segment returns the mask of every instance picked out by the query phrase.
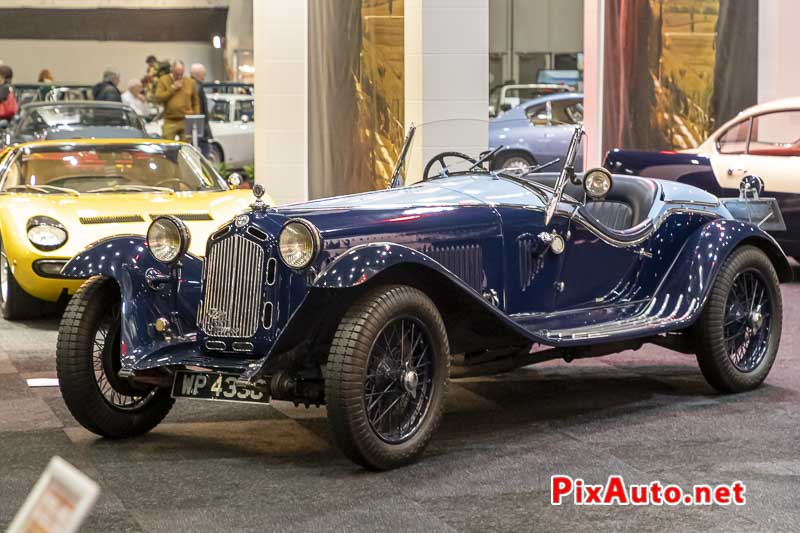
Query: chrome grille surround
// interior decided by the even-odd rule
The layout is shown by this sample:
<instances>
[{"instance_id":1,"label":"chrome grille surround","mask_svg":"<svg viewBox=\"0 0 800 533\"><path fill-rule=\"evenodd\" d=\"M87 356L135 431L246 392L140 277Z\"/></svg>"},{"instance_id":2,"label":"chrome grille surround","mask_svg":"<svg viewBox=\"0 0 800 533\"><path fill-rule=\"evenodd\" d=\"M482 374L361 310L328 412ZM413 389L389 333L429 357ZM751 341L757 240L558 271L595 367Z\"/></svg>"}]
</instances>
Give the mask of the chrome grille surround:
<instances>
[{"instance_id":1,"label":"chrome grille surround","mask_svg":"<svg viewBox=\"0 0 800 533\"><path fill-rule=\"evenodd\" d=\"M256 334L262 314L262 287L265 268L265 251L261 245L238 234L235 234L212 243L207 254L204 271L204 294L198 320L200 329L210 337L241 338L250 338Z\"/></svg>"}]
</instances>

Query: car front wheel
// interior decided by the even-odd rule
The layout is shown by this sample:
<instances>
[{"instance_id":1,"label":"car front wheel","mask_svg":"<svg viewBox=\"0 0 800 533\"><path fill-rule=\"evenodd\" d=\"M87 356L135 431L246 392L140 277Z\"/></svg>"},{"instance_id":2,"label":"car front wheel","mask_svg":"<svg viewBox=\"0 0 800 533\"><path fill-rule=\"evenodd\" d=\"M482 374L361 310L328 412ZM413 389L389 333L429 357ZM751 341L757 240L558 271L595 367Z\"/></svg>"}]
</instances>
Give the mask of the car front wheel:
<instances>
[{"instance_id":1,"label":"car front wheel","mask_svg":"<svg viewBox=\"0 0 800 533\"><path fill-rule=\"evenodd\" d=\"M45 302L30 295L23 289L18 284L11 269L10 262L6 254L6 250L1 240L0 242L0 308L3 318L10 320L17 320L35 318L43 314Z\"/></svg>"},{"instance_id":2,"label":"car front wheel","mask_svg":"<svg viewBox=\"0 0 800 533\"><path fill-rule=\"evenodd\" d=\"M56 352L57 373L62 396L69 410L78 422L88 430L105 437L120 438L143 434L155 427L169 412L174 402L167 389L132 385L118 376L121 365L121 345L120 341L121 307L119 288L112 280L98 276L87 280L70 300L60 323Z\"/></svg>"},{"instance_id":3,"label":"car front wheel","mask_svg":"<svg viewBox=\"0 0 800 533\"><path fill-rule=\"evenodd\" d=\"M435 305L425 293L412 287L395 285L380 287L367 293L352 305L341 321L333 338L327 363L326 396L329 423L336 444L354 462L370 469L390 469L413 462L421 455L441 420L449 379L449 347L444 323Z\"/></svg>"},{"instance_id":4,"label":"car front wheel","mask_svg":"<svg viewBox=\"0 0 800 533\"><path fill-rule=\"evenodd\" d=\"M782 327L782 301L778 278L774 267L764 252L754 246L744 246L735 250L724 263L711 290L697 327L698 348L697 359L701 370L708 383L721 392L739 392L753 389L762 383L772 367L778 350Z\"/></svg>"}]
</instances>

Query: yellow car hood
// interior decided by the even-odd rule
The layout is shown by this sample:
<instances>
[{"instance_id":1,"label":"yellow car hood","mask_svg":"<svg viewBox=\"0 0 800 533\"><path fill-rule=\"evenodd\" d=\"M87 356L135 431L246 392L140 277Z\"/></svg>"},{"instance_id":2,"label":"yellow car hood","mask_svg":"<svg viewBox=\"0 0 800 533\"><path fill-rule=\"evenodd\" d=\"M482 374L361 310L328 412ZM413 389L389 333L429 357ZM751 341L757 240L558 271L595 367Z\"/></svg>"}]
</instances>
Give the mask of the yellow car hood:
<instances>
[{"instance_id":1,"label":"yellow car hood","mask_svg":"<svg viewBox=\"0 0 800 533\"><path fill-rule=\"evenodd\" d=\"M185 221L192 234L190 251L197 255L204 255L207 238L215 229L247 208L254 200L251 191L245 190L214 192L178 192L174 194L152 193L100 193L77 196L53 194L13 193L0 197L0 229L6 242L15 240L17 245L26 247L37 255L55 257L72 257L89 245L106 237L122 234L145 235L153 216L164 214L177 216ZM51 252L42 252L33 248L27 239L27 221L34 216L48 216L60 222L67 229L68 239L65 245Z\"/></svg>"}]
</instances>

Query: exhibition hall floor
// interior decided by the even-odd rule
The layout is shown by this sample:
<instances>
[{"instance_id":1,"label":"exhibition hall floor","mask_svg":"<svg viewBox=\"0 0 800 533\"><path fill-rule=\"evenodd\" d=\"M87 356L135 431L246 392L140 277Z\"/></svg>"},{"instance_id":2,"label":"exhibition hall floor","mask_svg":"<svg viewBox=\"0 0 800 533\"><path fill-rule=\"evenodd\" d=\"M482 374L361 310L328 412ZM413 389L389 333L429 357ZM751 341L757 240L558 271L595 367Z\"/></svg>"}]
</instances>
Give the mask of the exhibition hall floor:
<instances>
[{"instance_id":1,"label":"exhibition hall floor","mask_svg":"<svg viewBox=\"0 0 800 533\"><path fill-rule=\"evenodd\" d=\"M693 358L653 347L600 359L545 364L497 377L453 382L448 413L420 463L388 473L364 472L338 454L330 442L323 408L297 408L285 403L262 406L179 401L163 424L146 437L125 441L101 440L79 427L67 411L57 388L28 388L26 378L55 376L56 319L22 323L0 322L0 529L4 529L52 455L60 455L100 483L102 495L84 531L190 531L246 530L275 531L390 530L449 531L600 531L609 529L695 531L800 531L800 283L784 285L784 334L778 359L764 386L750 393L727 397L714 393L704 381ZM549 481L552 474L566 474L600 484L611 474L623 475L627 483L676 483L685 488L697 483L745 482L747 503L742 507L575 507L571 502L555 508L549 505Z\"/></svg>"}]
</instances>

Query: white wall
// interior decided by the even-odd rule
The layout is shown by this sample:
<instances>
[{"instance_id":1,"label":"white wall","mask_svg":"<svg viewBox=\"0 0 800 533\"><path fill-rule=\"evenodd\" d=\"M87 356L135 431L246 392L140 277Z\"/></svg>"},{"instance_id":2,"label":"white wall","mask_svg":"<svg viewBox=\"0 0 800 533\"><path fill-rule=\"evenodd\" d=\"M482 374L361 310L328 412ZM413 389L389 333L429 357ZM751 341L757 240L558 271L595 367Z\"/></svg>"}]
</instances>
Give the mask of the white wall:
<instances>
[{"instance_id":1,"label":"white wall","mask_svg":"<svg viewBox=\"0 0 800 533\"><path fill-rule=\"evenodd\" d=\"M255 123L255 171L258 182L264 185L268 193L278 205L308 199L307 80L308 13L306 0L256 0L253 9L254 31L255 97L259 118Z\"/></svg>"},{"instance_id":2,"label":"white wall","mask_svg":"<svg viewBox=\"0 0 800 533\"><path fill-rule=\"evenodd\" d=\"M785 97L800 96L800 64L797 57L797 32L800 27L800 3L796 0L761 0L759 4L758 93L758 101L763 102Z\"/></svg>"},{"instance_id":3,"label":"white wall","mask_svg":"<svg viewBox=\"0 0 800 533\"><path fill-rule=\"evenodd\" d=\"M213 48L210 43L182 42L81 41L65 40L0 40L0 60L14 68L14 83L35 83L39 72L43 68L51 69L56 82L90 84L100 81L103 71L110 67L120 72L123 86L131 78L144 76L145 70L145 58L152 53L160 59L182 59L188 65L193 62L205 63L209 71L209 80L224 76L222 65L222 51Z\"/></svg>"}]
</instances>

